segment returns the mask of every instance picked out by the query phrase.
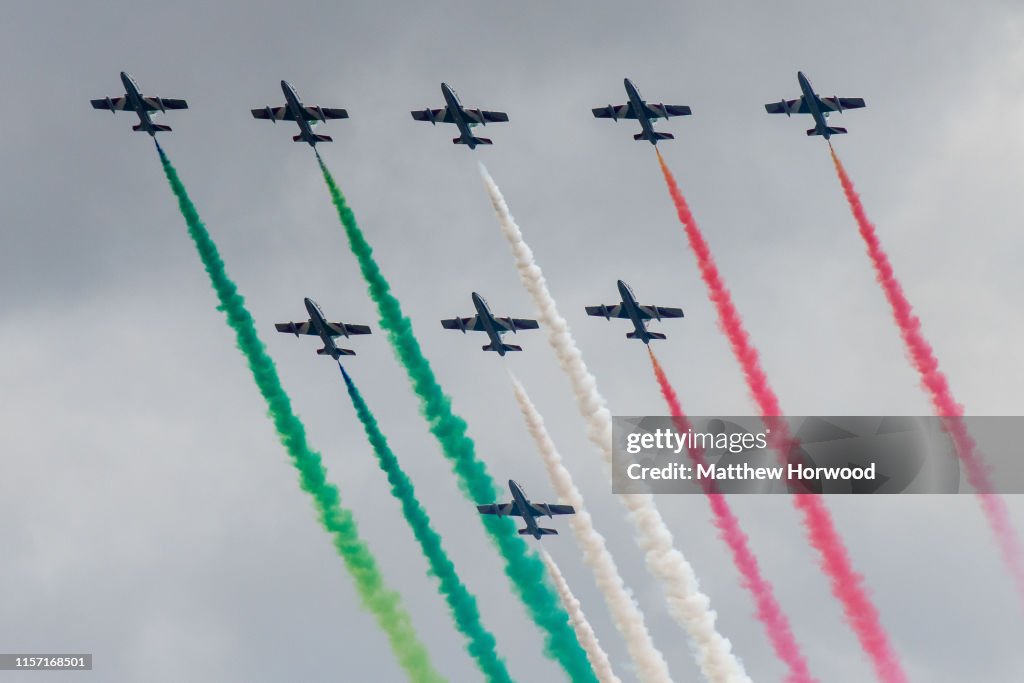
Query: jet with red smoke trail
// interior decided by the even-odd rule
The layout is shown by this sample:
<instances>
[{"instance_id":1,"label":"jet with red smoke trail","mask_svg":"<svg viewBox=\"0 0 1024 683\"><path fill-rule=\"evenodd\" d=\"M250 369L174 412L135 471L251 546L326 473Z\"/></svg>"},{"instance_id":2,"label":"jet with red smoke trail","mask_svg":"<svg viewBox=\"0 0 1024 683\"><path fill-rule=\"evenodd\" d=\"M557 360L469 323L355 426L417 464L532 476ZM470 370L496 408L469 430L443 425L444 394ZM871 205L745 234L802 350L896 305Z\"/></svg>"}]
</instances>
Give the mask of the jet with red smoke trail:
<instances>
[{"instance_id":1,"label":"jet with red smoke trail","mask_svg":"<svg viewBox=\"0 0 1024 683\"><path fill-rule=\"evenodd\" d=\"M133 130L146 132L155 138L156 132L168 132L172 130L170 126L154 123L150 113L189 108L184 99L170 99L143 95L137 83L131 75L126 72L121 72L120 76L125 89L125 95L113 98L109 97L91 100L92 108L108 110L114 113L118 111L132 111L138 114L140 123L133 126Z\"/></svg>"},{"instance_id":2,"label":"jet with red smoke trail","mask_svg":"<svg viewBox=\"0 0 1024 683\"><path fill-rule=\"evenodd\" d=\"M522 319L507 317L497 317L492 314L486 300L476 292L472 292L472 301L478 313L471 317L460 317L442 320L441 324L446 329L452 329L461 330L464 334L468 331L478 331L485 332L490 339L490 343L481 348L485 351L495 351L503 357L507 351L522 351L521 346L505 344L500 336L510 331L515 334L518 330L527 329L538 329L539 325L537 321L532 319Z\"/></svg>"},{"instance_id":3,"label":"jet with red smoke trail","mask_svg":"<svg viewBox=\"0 0 1024 683\"><path fill-rule=\"evenodd\" d=\"M795 113L800 114L810 114L814 120L815 127L806 131L808 136L822 136L827 140L834 134L847 134L846 128L829 126L827 120L829 113L866 107L865 102L862 98L819 97L814 91L809 81L801 71L796 74L803 94L799 99L791 100L782 100L778 102L765 104L765 108L768 113L776 114L785 113L788 117Z\"/></svg>"},{"instance_id":4,"label":"jet with red smoke trail","mask_svg":"<svg viewBox=\"0 0 1024 683\"><path fill-rule=\"evenodd\" d=\"M664 333L651 332L646 328L647 321L655 319L660 321L664 318L679 318L684 317L683 309L638 304L635 295L629 286L623 280L617 280L617 287L622 299L619 304L591 306L584 308L590 316L605 317L607 321L614 317L632 320L635 330L626 334L627 339L641 339L646 345L653 339L667 339Z\"/></svg>"},{"instance_id":5,"label":"jet with red smoke trail","mask_svg":"<svg viewBox=\"0 0 1024 683\"><path fill-rule=\"evenodd\" d=\"M324 123L329 119L344 119L349 117L347 110L339 108L327 108L319 106L310 106L304 105L293 86L289 82L282 80L280 84L284 95L286 104L278 107L265 107L251 110L252 116L257 119L271 120L275 124L278 120L295 121L299 128L300 133L292 138L294 142L306 142L315 149L316 142L332 142L332 137L325 135L315 134L312 130L312 125L319 123Z\"/></svg>"},{"instance_id":6,"label":"jet with red smoke trail","mask_svg":"<svg viewBox=\"0 0 1024 683\"><path fill-rule=\"evenodd\" d=\"M303 301L311 319L302 323L291 322L274 324L278 332L294 334L297 338L301 335L307 335L320 336L325 346L315 352L319 355L328 355L337 360L343 355L355 355L354 350L338 347L333 340L339 336L371 334L369 326L348 324L341 322L328 322L318 304L307 296Z\"/></svg>"},{"instance_id":7,"label":"jet with red smoke trail","mask_svg":"<svg viewBox=\"0 0 1024 683\"><path fill-rule=\"evenodd\" d=\"M461 136L452 139L454 144L465 144L472 150L478 145L489 145L493 143L489 138L477 137L472 134L471 128L478 125L485 125L489 122L508 122L509 118L506 112L487 111L476 108L464 107L453 89L445 83L441 83L441 87L446 106L439 109L430 109L411 111L412 118L419 121L428 121L435 125L439 122L456 124Z\"/></svg>"},{"instance_id":8,"label":"jet with red smoke trail","mask_svg":"<svg viewBox=\"0 0 1024 683\"><path fill-rule=\"evenodd\" d=\"M628 98L628 102L622 105L614 106L610 104L604 107L591 109L595 118L609 118L615 121L622 119L635 119L640 123L642 131L634 135L634 140L648 140L652 145L656 145L659 139L674 139L673 134L654 131L653 122L660 118L667 118L690 115L692 113L689 106L681 105L649 104L642 97L634 84L626 77L624 84Z\"/></svg>"}]
</instances>

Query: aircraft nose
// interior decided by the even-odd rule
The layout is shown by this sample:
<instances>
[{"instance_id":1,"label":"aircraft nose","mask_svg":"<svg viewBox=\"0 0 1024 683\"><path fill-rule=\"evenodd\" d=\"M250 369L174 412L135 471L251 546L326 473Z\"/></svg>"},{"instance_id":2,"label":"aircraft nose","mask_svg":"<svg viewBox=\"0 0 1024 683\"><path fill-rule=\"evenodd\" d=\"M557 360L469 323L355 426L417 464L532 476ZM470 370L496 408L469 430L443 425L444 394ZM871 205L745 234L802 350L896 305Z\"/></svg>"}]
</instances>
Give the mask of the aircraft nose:
<instances>
[{"instance_id":1,"label":"aircraft nose","mask_svg":"<svg viewBox=\"0 0 1024 683\"><path fill-rule=\"evenodd\" d=\"M624 85L628 87L629 86L631 85L631 82L629 78L624 78L624 82L623 80Z\"/></svg>"},{"instance_id":2,"label":"aircraft nose","mask_svg":"<svg viewBox=\"0 0 1024 683\"><path fill-rule=\"evenodd\" d=\"M304 297L304 303L307 307L308 306L312 305L313 303L312 299L308 297Z\"/></svg>"},{"instance_id":3,"label":"aircraft nose","mask_svg":"<svg viewBox=\"0 0 1024 683\"><path fill-rule=\"evenodd\" d=\"M128 76L127 72L123 71L120 73L121 78L127 78Z\"/></svg>"}]
</instances>

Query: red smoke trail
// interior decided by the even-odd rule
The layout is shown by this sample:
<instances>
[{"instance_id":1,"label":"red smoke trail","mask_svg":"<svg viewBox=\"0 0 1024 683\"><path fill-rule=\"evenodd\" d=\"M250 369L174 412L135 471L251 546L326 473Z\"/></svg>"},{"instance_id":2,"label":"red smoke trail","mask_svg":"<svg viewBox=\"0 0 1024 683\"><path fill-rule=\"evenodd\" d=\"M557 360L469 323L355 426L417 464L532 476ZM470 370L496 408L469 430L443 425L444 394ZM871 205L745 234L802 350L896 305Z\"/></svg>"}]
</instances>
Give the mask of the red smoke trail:
<instances>
[{"instance_id":1,"label":"red smoke trail","mask_svg":"<svg viewBox=\"0 0 1024 683\"><path fill-rule=\"evenodd\" d=\"M748 544L748 540L724 495L718 492L714 480L701 478L700 482L709 501L715 517L715 523L731 552L734 563L743 577L743 584L753 595L757 609L757 616L765 628L776 654L787 666L789 670L785 680L789 683L812 683L816 681L811 675L801 650L792 633L789 622L775 598L771 584L766 581L762 575L756 558ZM679 432L686 433L692 428L675 392L656 357L648 346L648 351L657 381ZM690 457L698 466L706 465L703 448L689 448Z\"/></svg>"},{"instance_id":2,"label":"red smoke trail","mask_svg":"<svg viewBox=\"0 0 1024 683\"><path fill-rule=\"evenodd\" d=\"M985 515L995 535L1002 554L1023 598L1024 596L1024 554L1015 536L1003 498L994 494L989 468L979 452L962 419L963 407L954 399L946 378L940 369L932 348L923 337L920 323L904 293L887 255L843 165L830 144L830 151L838 176L875 270L877 280L882 287L910 357L932 402L935 413L942 418L945 429L951 437L970 483L977 492Z\"/></svg>"},{"instance_id":3,"label":"red smoke trail","mask_svg":"<svg viewBox=\"0 0 1024 683\"><path fill-rule=\"evenodd\" d=\"M863 650L870 658L878 678L886 683L906 683L907 678L880 621L878 612L865 589L862 578L853 568L844 544L834 526L830 513L818 496L810 494L792 494L791 498L803 517L803 522L812 544L820 554L822 567L829 578L833 594L842 604L845 616L856 634ZM671 172L658 151L658 160L679 217L698 262L700 272L718 314L719 322L741 367L751 394L757 404L764 423L771 434L770 443L787 460L793 441L785 421L779 418L783 414L776 396L770 386L729 292L721 278L709 248Z\"/></svg>"}]
</instances>

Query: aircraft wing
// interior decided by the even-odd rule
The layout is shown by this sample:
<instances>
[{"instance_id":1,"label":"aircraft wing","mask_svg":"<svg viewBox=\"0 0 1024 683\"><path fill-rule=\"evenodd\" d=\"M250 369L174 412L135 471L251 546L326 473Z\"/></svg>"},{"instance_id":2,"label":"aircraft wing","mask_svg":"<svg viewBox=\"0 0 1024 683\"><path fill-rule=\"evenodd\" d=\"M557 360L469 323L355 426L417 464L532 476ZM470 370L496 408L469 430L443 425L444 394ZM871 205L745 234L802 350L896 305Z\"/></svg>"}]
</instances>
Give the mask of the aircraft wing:
<instances>
[{"instance_id":1,"label":"aircraft wing","mask_svg":"<svg viewBox=\"0 0 1024 683\"><path fill-rule=\"evenodd\" d=\"M811 111L802 95L801 98L794 100L784 100L777 102L765 104L765 108L768 113L777 114L784 113L788 115L797 113L802 114L807 114Z\"/></svg>"},{"instance_id":2,"label":"aircraft wing","mask_svg":"<svg viewBox=\"0 0 1024 683\"><path fill-rule=\"evenodd\" d=\"M441 321L442 326L446 329L451 329L473 331L484 331L484 327L477 314L471 317L447 319Z\"/></svg>"},{"instance_id":3,"label":"aircraft wing","mask_svg":"<svg viewBox=\"0 0 1024 683\"><path fill-rule=\"evenodd\" d=\"M505 504L494 504L478 505L477 507L479 514L506 516L521 516L521 514L513 503L507 503Z\"/></svg>"},{"instance_id":4,"label":"aircraft wing","mask_svg":"<svg viewBox=\"0 0 1024 683\"><path fill-rule=\"evenodd\" d=\"M508 122L509 118L506 112L483 111L477 108L473 109L464 107L463 112L467 119L474 123L484 124L494 122Z\"/></svg>"},{"instance_id":5,"label":"aircraft wing","mask_svg":"<svg viewBox=\"0 0 1024 683\"><path fill-rule=\"evenodd\" d=\"M127 97L117 97L113 98L95 99L90 101L93 108L114 111L120 111L124 110L127 104Z\"/></svg>"},{"instance_id":6,"label":"aircraft wing","mask_svg":"<svg viewBox=\"0 0 1024 683\"><path fill-rule=\"evenodd\" d=\"M526 329L538 329L539 325L537 321L532 319L521 319L506 317L495 317L494 319L499 326L511 331Z\"/></svg>"},{"instance_id":7,"label":"aircraft wing","mask_svg":"<svg viewBox=\"0 0 1024 683\"><path fill-rule=\"evenodd\" d=\"M684 313L682 309L656 306L640 305L638 307L644 319L661 318L679 318L684 317Z\"/></svg>"},{"instance_id":8,"label":"aircraft wing","mask_svg":"<svg viewBox=\"0 0 1024 683\"><path fill-rule=\"evenodd\" d=\"M347 110L342 108L331 108L311 106L303 106L306 119L312 121L317 121L321 120L321 112L323 115L323 119L344 119L349 117Z\"/></svg>"},{"instance_id":9,"label":"aircraft wing","mask_svg":"<svg viewBox=\"0 0 1024 683\"><path fill-rule=\"evenodd\" d=\"M187 109L188 106L185 100L177 99L171 99L145 96L142 99L145 104L148 111L152 112L157 111L161 111L165 109Z\"/></svg>"},{"instance_id":10,"label":"aircraft wing","mask_svg":"<svg viewBox=\"0 0 1024 683\"><path fill-rule=\"evenodd\" d=\"M561 504L542 504L530 503L537 515L564 515L575 514L574 506Z\"/></svg>"},{"instance_id":11,"label":"aircraft wing","mask_svg":"<svg viewBox=\"0 0 1024 683\"><path fill-rule=\"evenodd\" d=\"M291 322L274 324L277 331L284 333L308 335L318 335L310 321L299 323Z\"/></svg>"},{"instance_id":12,"label":"aircraft wing","mask_svg":"<svg viewBox=\"0 0 1024 683\"><path fill-rule=\"evenodd\" d=\"M604 317L625 318L629 317L624 307L619 303L614 305L590 306L585 307L586 312L591 316Z\"/></svg>"},{"instance_id":13,"label":"aircraft wing","mask_svg":"<svg viewBox=\"0 0 1024 683\"><path fill-rule=\"evenodd\" d=\"M294 121L294 117L291 113L290 109L286 106L281 106L277 107L265 107L261 109L252 109L251 112L254 118L268 120L275 120L279 121L283 120L290 121Z\"/></svg>"},{"instance_id":14,"label":"aircraft wing","mask_svg":"<svg viewBox=\"0 0 1024 683\"><path fill-rule=\"evenodd\" d=\"M637 117L630 104L628 103L621 105L614 106L609 104L605 107L591 109L595 118L608 118L616 120L625 119L636 119Z\"/></svg>"},{"instance_id":15,"label":"aircraft wing","mask_svg":"<svg viewBox=\"0 0 1024 683\"><path fill-rule=\"evenodd\" d=\"M369 327L365 325L360 325L346 324L341 322L327 323L327 325L331 332L331 336L334 337L342 335L365 334L371 334L371 331Z\"/></svg>"},{"instance_id":16,"label":"aircraft wing","mask_svg":"<svg viewBox=\"0 0 1024 683\"><path fill-rule=\"evenodd\" d=\"M824 110L840 111L850 109L862 108L866 106L865 101L861 98L852 98L827 97L818 99Z\"/></svg>"},{"instance_id":17,"label":"aircraft wing","mask_svg":"<svg viewBox=\"0 0 1024 683\"><path fill-rule=\"evenodd\" d=\"M445 107L440 109L429 109L412 111L411 114L415 120L422 121L450 123L455 123L455 118L449 110Z\"/></svg>"},{"instance_id":18,"label":"aircraft wing","mask_svg":"<svg viewBox=\"0 0 1024 683\"><path fill-rule=\"evenodd\" d=\"M677 116L684 116L693 114L690 107L683 105L676 105L654 104L644 103L648 117L651 118L669 118Z\"/></svg>"}]
</instances>

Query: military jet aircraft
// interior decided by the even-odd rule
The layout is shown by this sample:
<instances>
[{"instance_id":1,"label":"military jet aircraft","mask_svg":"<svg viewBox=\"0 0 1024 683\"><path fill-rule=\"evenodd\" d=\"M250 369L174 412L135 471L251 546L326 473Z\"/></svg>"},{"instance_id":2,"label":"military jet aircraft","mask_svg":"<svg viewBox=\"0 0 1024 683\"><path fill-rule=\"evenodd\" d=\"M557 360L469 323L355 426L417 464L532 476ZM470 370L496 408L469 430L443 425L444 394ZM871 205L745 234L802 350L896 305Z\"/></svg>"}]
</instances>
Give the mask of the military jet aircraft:
<instances>
[{"instance_id":1,"label":"military jet aircraft","mask_svg":"<svg viewBox=\"0 0 1024 683\"><path fill-rule=\"evenodd\" d=\"M453 139L453 144L466 144L472 150L479 144L489 145L493 143L489 138L475 137L472 133L471 128L477 125L485 125L489 122L507 122L509 118L507 113L501 112L485 111L478 108L468 108L462 106L456 94L448 84L442 83L441 88L446 104L445 108L411 111L412 118L419 121L428 121L435 125L439 122L446 123L454 123L458 128L461 136Z\"/></svg>"},{"instance_id":2,"label":"military jet aircraft","mask_svg":"<svg viewBox=\"0 0 1024 683\"><path fill-rule=\"evenodd\" d=\"M622 298L621 303L612 305L586 306L585 311L592 316L602 316L609 320L613 318L627 318L631 320L635 330L626 334L627 339L641 339L646 345L653 339L666 339L666 334L647 331L646 322L652 319L660 320L664 318L680 318L685 315L681 308L671 308L649 305L639 305L630 287L623 280L617 280L618 290Z\"/></svg>"},{"instance_id":3,"label":"military jet aircraft","mask_svg":"<svg viewBox=\"0 0 1024 683\"><path fill-rule=\"evenodd\" d=\"M620 119L634 119L638 120L642 128L641 132L634 135L634 140L649 140L652 145L656 145L658 140L675 138L672 134L655 131L652 123L659 118L668 118L692 114L690 107L679 105L649 104L644 101L639 92L632 82L626 77L624 84L628 97L628 102L622 105L614 106L609 104L605 107L592 109L595 118L609 118L616 121Z\"/></svg>"},{"instance_id":4,"label":"military jet aircraft","mask_svg":"<svg viewBox=\"0 0 1024 683\"><path fill-rule=\"evenodd\" d=\"M516 334L518 330L539 328L537 320L505 317L496 317L492 314L486 301L477 292L472 292L472 301L478 313L474 316L461 318L445 319L440 322L445 329L452 329L461 330L464 334L468 331L479 331L486 332L490 339L490 343L481 348L485 351L496 351L503 357L507 351L522 351L520 346L502 343L501 335L510 331Z\"/></svg>"},{"instance_id":5,"label":"military jet aircraft","mask_svg":"<svg viewBox=\"0 0 1024 683\"><path fill-rule=\"evenodd\" d=\"M170 126L154 123L150 115L153 112L188 108L187 101L180 99L169 99L142 95L136 82L129 73L121 71L120 76L125 89L125 95L120 97L96 99L90 101L93 108L98 109L108 110L114 113L118 111L134 111L139 117L139 124L133 126L133 131L144 131L154 137L157 132L172 130Z\"/></svg>"},{"instance_id":6,"label":"military jet aircraft","mask_svg":"<svg viewBox=\"0 0 1024 683\"><path fill-rule=\"evenodd\" d=\"M519 535L530 535L539 540L544 535L558 535L558 530L540 527L537 523L536 517L575 514L575 509L571 505L536 503L530 501L522 487L516 481L509 479L508 484L512 497L512 501L504 504L494 504L478 505L477 509L480 514L503 516L513 516L522 517L526 527L518 530Z\"/></svg>"},{"instance_id":7,"label":"military jet aircraft","mask_svg":"<svg viewBox=\"0 0 1024 683\"><path fill-rule=\"evenodd\" d=\"M261 119L268 119L275 123L279 120L293 121L297 123L300 133L292 137L294 142L304 141L314 148L317 142L331 142L332 138L327 135L315 134L312 130L312 126L330 119L344 119L349 117L348 112L341 108L326 108L318 106L306 106L298 96L293 86L283 79L280 84L285 98L285 106L273 107L267 106L261 109L251 109L254 118Z\"/></svg>"},{"instance_id":8,"label":"military jet aircraft","mask_svg":"<svg viewBox=\"0 0 1024 683\"><path fill-rule=\"evenodd\" d=\"M829 114L836 111L841 112L847 109L854 109L866 107L865 102L862 98L819 97L814 91L809 81L801 71L796 74L803 94L798 100L782 100L778 102L765 104L766 112L774 114L785 113L788 117L795 113L802 114L809 114L814 118L815 127L806 131L807 136L823 136L827 141L833 134L844 134L848 132L845 128L828 126L827 119Z\"/></svg>"},{"instance_id":9,"label":"military jet aircraft","mask_svg":"<svg viewBox=\"0 0 1024 683\"><path fill-rule=\"evenodd\" d=\"M371 334L370 328L365 325L355 325L338 322L332 323L327 321L317 303L308 297L303 300L310 317L309 321L301 323L291 322L274 324L277 331L284 333L292 333L297 337L301 335L315 335L320 337L325 346L315 352L319 355L329 355L336 360L343 355L356 355L353 350L338 347L334 341L334 337L367 334Z\"/></svg>"}]
</instances>

